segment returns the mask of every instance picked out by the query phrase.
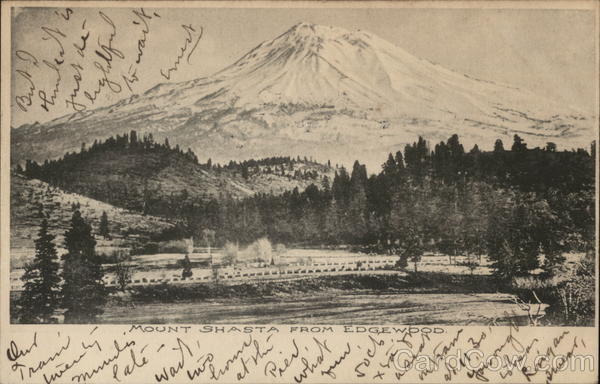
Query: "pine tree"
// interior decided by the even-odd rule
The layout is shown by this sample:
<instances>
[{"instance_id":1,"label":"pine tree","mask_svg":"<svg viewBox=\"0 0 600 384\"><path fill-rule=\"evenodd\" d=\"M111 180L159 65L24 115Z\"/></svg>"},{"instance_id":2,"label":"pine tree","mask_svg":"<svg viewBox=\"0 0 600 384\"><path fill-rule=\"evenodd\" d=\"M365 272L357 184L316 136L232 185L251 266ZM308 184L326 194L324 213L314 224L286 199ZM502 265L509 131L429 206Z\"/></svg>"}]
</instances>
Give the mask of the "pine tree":
<instances>
[{"instance_id":1,"label":"pine tree","mask_svg":"<svg viewBox=\"0 0 600 384\"><path fill-rule=\"evenodd\" d=\"M181 262L182 270L182 278L184 279L192 277L193 273L192 272L191 266L191 262L188 255L186 254L184 258Z\"/></svg>"},{"instance_id":2,"label":"pine tree","mask_svg":"<svg viewBox=\"0 0 600 384\"><path fill-rule=\"evenodd\" d=\"M350 181L350 202L348 208L348 224L350 231L349 241L361 241L367 232L367 218L366 214L367 200L366 192L367 176L366 168L357 161L355 161Z\"/></svg>"},{"instance_id":3,"label":"pine tree","mask_svg":"<svg viewBox=\"0 0 600 384\"><path fill-rule=\"evenodd\" d=\"M392 153L389 153L387 161L382 165L382 171L385 176L393 177L396 175L397 171L397 165Z\"/></svg>"},{"instance_id":4,"label":"pine tree","mask_svg":"<svg viewBox=\"0 0 600 384\"><path fill-rule=\"evenodd\" d=\"M335 198L332 198L327 208L325 213L323 235L326 240L330 243L334 243L339 242L340 232L340 215L338 210L338 206Z\"/></svg>"},{"instance_id":5,"label":"pine tree","mask_svg":"<svg viewBox=\"0 0 600 384\"><path fill-rule=\"evenodd\" d=\"M545 149L548 152L556 152L557 148L557 145L555 143L551 142L547 142Z\"/></svg>"},{"instance_id":6,"label":"pine tree","mask_svg":"<svg viewBox=\"0 0 600 384\"><path fill-rule=\"evenodd\" d=\"M63 275L64 283L62 287L63 305L65 309L65 323L92 323L96 316L102 313L102 308L106 300L106 291L102 280L103 274L100 262L95 253L96 242L92 234L92 228L82 217L78 209L73 215L70 228L65 234L65 245L67 252L63 257Z\"/></svg>"},{"instance_id":7,"label":"pine tree","mask_svg":"<svg viewBox=\"0 0 600 384\"><path fill-rule=\"evenodd\" d=\"M109 228L108 219L106 211L103 211L100 222L99 234L105 238L110 238Z\"/></svg>"},{"instance_id":8,"label":"pine tree","mask_svg":"<svg viewBox=\"0 0 600 384\"><path fill-rule=\"evenodd\" d=\"M332 190L333 196L341 207L345 207L349 203L350 195L350 177L344 167L341 167L335 174L332 186Z\"/></svg>"},{"instance_id":9,"label":"pine tree","mask_svg":"<svg viewBox=\"0 0 600 384\"><path fill-rule=\"evenodd\" d=\"M401 151L398 151L397 150L395 159L397 167L400 172L403 171L405 166L404 161L403 155Z\"/></svg>"},{"instance_id":10,"label":"pine tree","mask_svg":"<svg viewBox=\"0 0 600 384\"><path fill-rule=\"evenodd\" d=\"M129 137L130 143L129 143L131 148L135 148L137 145L138 144L137 133L135 130L131 130Z\"/></svg>"},{"instance_id":11,"label":"pine tree","mask_svg":"<svg viewBox=\"0 0 600 384\"><path fill-rule=\"evenodd\" d=\"M501 139L497 139L495 142L494 147L494 151L495 153L499 153L504 152L504 148L503 143Z\"/></svg>"},{"instance_id":12,"label":"pine tree","mask_svg":"<svg viewBox=\"0 0 600 384\"><path fill-rule=\"evenodd\" d=\"M55 311L60 305L60 289L59 285L60 279L58 272L59 266L56 249L53 241L55 237L48 232L48 223L45 218L41 224L38 236L35 242L36 253L34 260L25 266L25 272L21 278L24 283L24 290L19 300L20 307L19 314L20 323L52 323L56 321L53 315Z\"/></svg>"},{"instance_id":13,"label":"pine tree","mask_svg":"<svg viewBox=\"0 0 600 384\"><path fill-rule=\"evenodd\" d=\"M522 152L526 150L527 149L527 145L519 135L515 134L514 137L514 141L513 145L511 149L514 152Z\"/></svg>"},{"instance_id":14,"label":"pine tree","mask_svg":"<svg viewBox=\"0 0 600 384\"><path fill-rule=\"evenodd\" d=\"M536 226L533 208L528 200L523 198L518 192L510 191L503 191L504 196L499 196L501 192L496 192L498 196L495 200L489 217L486 238L489 259L491 260L495 275L503 279L509 279L515 276L524 275L539 267L539 258L541 247L540 240L536 238L539 232Z\"/></svg>"},{"instance_id":15,"label":"pine tree","mask_svg":"<svg viewBox=\"0 0 600 384\"><path fill-rule=\"evenodd\" d=\"M328 176L326 174L321 181L321 184L323 191L329 193L331 189L330 180Z\"/></svg>"}]
</instances>

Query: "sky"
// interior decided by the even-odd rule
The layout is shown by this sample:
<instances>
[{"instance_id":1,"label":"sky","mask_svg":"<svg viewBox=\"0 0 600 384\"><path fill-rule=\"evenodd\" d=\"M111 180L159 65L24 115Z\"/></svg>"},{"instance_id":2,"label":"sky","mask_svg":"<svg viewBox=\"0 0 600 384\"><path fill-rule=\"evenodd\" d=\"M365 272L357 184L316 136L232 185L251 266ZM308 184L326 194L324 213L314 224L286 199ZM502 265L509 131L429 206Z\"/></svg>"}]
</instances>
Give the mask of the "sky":
<instances>
[{"instance_id":1,"label":"sky","mask_svg":"<svg viewBox=\"0 0 600 384\"><path fill-rule=\"evenodd\" d=\"M183 81L210 75L231 64L261 42L275 38L299 22L336 26L351 30L367 30L415 55L467 75L487 80L515 85L591 114L595 111L597 86L594 13L586 10L442 9L384 8L325 8L266 9L254 8L145 8L148 26L140 63L135 63L143 26L133 12L134 8L72 8L72 12L59 8L13 8L12 39L12 127L37 121L44 122L75 111L66 101L77 85L75 64L79 69L79 93L76 98L89 109L109 105L137 93L141 93L159 83ZM93 62L100 61L93 51L107 44L110 33L114 33L112 47L118 49L123 58L113 57L107 79L121 83L121 91L116 93L107 86L98 87L100 72ZM160 75L160 71L172 67L186 41L186 37L191 37L186 53L199 37L198 44L188 62L184 57L168 80ZM54 105L46 103L47 111L42 108L38 92L42 90L50 96L58 83ZM84 57L78 54L73 44L81 44L81 35L90 32ZM137 81L130 83L131 91L124 86L122 78L135 70ZM100 88L100 92L92 104L82 93ZM27 98L16 98L26 95L34 84L35 89L29 106ZM195 32L190 35L182 25L191 26ZM59 65L53 64L54 58L63 62ZM55 37L62 45L63 56Z\"/></svg>"}]
</instances>

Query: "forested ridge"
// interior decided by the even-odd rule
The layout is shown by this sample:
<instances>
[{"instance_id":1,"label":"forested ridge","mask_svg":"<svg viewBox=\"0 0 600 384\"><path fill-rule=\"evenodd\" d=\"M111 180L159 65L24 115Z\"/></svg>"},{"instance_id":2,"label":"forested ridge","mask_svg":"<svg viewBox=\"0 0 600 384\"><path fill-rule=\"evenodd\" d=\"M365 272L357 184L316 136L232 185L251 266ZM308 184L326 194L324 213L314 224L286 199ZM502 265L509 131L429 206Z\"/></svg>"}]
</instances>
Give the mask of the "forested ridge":
<instances>
[{"instance_id":1,"label":"forested ridge","mask_svg":"<svg viewBox=\"0 0 600 384\"><path fill-rule=\"evenodd\" d=\"M591 250L594 243L594 173L595 143L588 149L560 151L551 142L544 148L527 149L527 144L516 134L509 148L497 139L493 151L482 151L476 146L466 152L457 135L453 135L446 141L431 145L422 138L389 156L378 173L369 175L365 166L356 161L351 170L336 167L333 179L308 172L294 174L294 163L301 160L287 157L221 165L200 164L193 151L184 152L166 144L156 144L148 136L141 140L119 137L66 156L62 159L41 164L27 161L23 174L63 187L78 177L71 170L87 156L95 156L106 172L115 152L137 153L136 161L148 161L147 153L166 154L152 161L168 158L172 169L189 166L190 162L216 172L237 172L244 179L256 172L269 172L290 178L303 178L312 183L303 190L295 188L282 194L263 193L241 198L227 194L198 195L184 188L177 191L143 189L132 194L102 192L94 198L121 203L122 195L131 200L127 207L147 213L175 218L179 223L175 228L155 236L157 241L199 234L206 229L215 230L217 243L233 242L248 243L264 235L276 242L309 246L350 244L369 250L399 254L403 260L418 258L424 251L438 251L449 255L466 254L477 255L488 254L500 274L513 275L524 274L541 267L550 273L561 264L563 252ZM93 190L98 186L81 186Z\"/></svg>"},{"instance_id":2,"label":"forested ridge","mask_svg":"<svg viewBox=\"0 0 600 384\"><path fill-rule=\"evenodd\" d=\"M168 217L177 220L187 205L181 202L192 201L222 200L230 198L237 199L259 192L278 194L298 186L303 189L311 183L320 183L323 178L334 175L330 165L318 163L308 158L275 157L237 162L232 160L226 165L214 164L209 157L203 164L191 149L183 150L177 145L172 147L167 139L162 143L155 142L151 134L139 137L135 130L128 134L112 136L103 141L95 141L90 147L83 143L78 153L67 153L60 159L48 160L41 164L28 160L23 168L17 164L16 171L30 178L39 179L68 192L79 194L135 211Z\"/></svg>"}]
</instances>

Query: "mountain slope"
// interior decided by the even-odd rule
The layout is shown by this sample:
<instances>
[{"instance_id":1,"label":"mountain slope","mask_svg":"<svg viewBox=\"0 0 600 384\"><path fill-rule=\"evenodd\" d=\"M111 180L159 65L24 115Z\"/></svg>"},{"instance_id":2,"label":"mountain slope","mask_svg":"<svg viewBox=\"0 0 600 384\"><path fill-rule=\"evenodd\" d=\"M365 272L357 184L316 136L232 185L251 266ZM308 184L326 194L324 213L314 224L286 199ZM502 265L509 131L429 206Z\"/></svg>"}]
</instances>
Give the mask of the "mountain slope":
<instances>
[{"instance_id":1,"label":"mountain slope","mask_svg":"<svg viewBox=\"0 0 600 384\"><path fill-rule=\"evenodd\" d=\"M490 147L497 137L509 142L516 132L534 146L553 141L564 147L587 146L592 139L593 119L579 112L544 99L524 90L513 87L471 78L415 57L380 38L364 31L349 32L344 29L301 23L271 41L263 42L232 65L212 76L181 83L160 84L144 93L121 101L111 106L68 116L43 124L28 125L13 130L13 160L52 158L79 147L81 142L134 129L152 133L159 139L168 135L172 141L218 161L285 155L306 155L348 163L360 152L362 160L378 166L387 152L394 151L420 134L432 141L442 140L453 133L458 133L465 144Z\"/></svg>"},{"instance_id":2,"label":"mountain slope","mask_svg":"<svg viewBox=\"0 0 600 384\"><path fill-rule=\"evenodd\" d=\"M325 177L333 180L334 168L307 159L275 158L246 161L241 163L231 162L224 166L208 163L200 164L192 151L183 152L179 147L171 148L168 143L156 144L150 136L144 136L143 140L138 140L134 131L129 135L112 137L103 142L96 142L88 149L83 148L80 152L67 154L58 160L41 164L27 162L24 172L28 177L40 179L67 191L96 199L120 207L136 211L169 217L176 214L176 210L186 202L205 201L216 198L243 198L259 193L277 194L297 188L301 191L313 183L321 186Z\"/></svg>"},{"instance_id":3,"label":"mountain slope","mask_svg":"<svg viewBox=\"0 0 600 384\"><path fill-rule=\"evenodd\" d=\"M84 218L92 224L97 242L97 249L99 253L110 254L114 249L131 247L139 238L146 238L173 226L173 223L158 217L143 215L77 194L67 192L39 180L28 180L20 175L11 175L10 243L11 253L11 269L22 267L25 262L33 257L34 240L37 238L42 219L47 216L51 233L57 236L54 243L61 250L63 246L64 235L69 227L74 205L78 206ZM110 240L98 236L101 216L103 212L107 213L109 222Z\"/></svg>"}]
</instances>

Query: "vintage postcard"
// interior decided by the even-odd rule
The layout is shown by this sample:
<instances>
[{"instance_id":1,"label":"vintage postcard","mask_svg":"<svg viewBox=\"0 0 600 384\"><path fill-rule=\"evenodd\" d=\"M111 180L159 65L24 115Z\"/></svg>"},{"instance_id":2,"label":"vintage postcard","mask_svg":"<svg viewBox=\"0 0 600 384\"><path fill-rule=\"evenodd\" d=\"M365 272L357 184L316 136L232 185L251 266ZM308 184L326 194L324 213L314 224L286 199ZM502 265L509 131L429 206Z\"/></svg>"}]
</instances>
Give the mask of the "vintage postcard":
<instances>
[{"instance_id":1,"label":"vintage postcard","mask_svg":"<svg viewBox=\"0 0 600 384\"><path fill-rule=\"evenodd\" d=\"M598 235L599 1L197 2L193 1L39 2L4 1L2 7L1 222L0 383L440 383L598 383Z\"/></svg>"}]
</instances>

